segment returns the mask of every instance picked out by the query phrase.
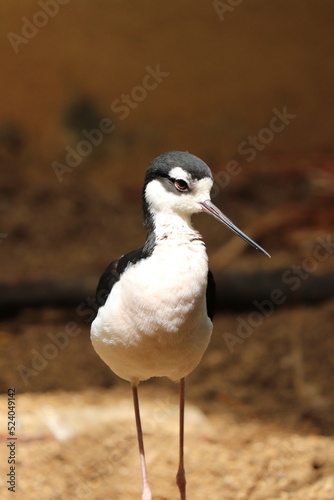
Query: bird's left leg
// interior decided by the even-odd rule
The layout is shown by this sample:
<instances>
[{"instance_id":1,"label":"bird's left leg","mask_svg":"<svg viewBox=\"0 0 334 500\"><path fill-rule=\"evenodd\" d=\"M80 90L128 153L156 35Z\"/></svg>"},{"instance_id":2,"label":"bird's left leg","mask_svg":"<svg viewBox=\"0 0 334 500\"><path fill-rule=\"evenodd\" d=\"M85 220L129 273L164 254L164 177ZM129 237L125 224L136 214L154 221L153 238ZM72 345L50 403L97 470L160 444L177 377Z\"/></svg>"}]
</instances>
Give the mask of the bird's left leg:
<instances>
[{"instance_id":1,"label":"bird's left leg","mask_svg":"<svg viewBox=\"0 0 334 500\"><path fill-rule=\"evenodd\" d=\"M181 378L179 383L180 395L180 399L179 406L180 404L179 412L180 410L179 417L179 466L176 478L176 482L178 486L180 492L181 500L186 500L186 482L184 466L184 416L185 394L185 378Z\"/></svg>"},{"instance_id":2,"label":"bird's left leg","mask_svg":"<svg viewBox=\"0 0 334 500\"><path fill-rule=\"evenodd\" d=\"M148 481L146 464L144 448L142 429L140 416L138 394L137 385L133 383L132 385L132 389L134 406L136 423L138 442L139 448L141 469L143 486L142 496L142 500L152 500L152 495L149 486Z\"/></svg>"}]
</instances>

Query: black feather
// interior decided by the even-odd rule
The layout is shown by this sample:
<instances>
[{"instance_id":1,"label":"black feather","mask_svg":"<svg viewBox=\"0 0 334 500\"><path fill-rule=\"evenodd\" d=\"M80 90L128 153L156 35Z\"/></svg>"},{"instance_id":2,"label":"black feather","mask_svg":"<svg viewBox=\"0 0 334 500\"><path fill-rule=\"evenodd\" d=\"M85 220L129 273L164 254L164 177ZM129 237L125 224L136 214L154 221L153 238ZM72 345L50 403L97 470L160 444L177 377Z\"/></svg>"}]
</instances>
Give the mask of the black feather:
<instances>
[{"instance_id":1,"label":"black feather","mask_svg":"<svg viewBox=\"0 0 334 500\"><path fill-rule=\"evenodd\" d=\"M116 282L120 280L120 275L117 269L120 259L118 259L109 264L101 276L96 290L96 294L95 298L96 304L96 312L98 308L104 305L111 290Z\"/></svg>"},{"instance_id":2,"label":"black feather","mask_svg":"<svg viewBox=\"0 0 334 500\"><path fill-rule=\"evenodd\" d=\"M96 299L97 309L104 305L115 283L119 281L121 275L129 264L133 264L137 262L141 258L142 254L143 248L139 248L126 254L122 256L118 259L110 263L102 274L97 287L96 294Z\"/></svg>"},{"instance_id":3,"label":"black feather","mask_svg":"<svg viewBox=\"0 0 334 500\"><path fill-rule=\"evenodd\" d=\"M206 295L207 313L210 319L213 320L214 312L215 312L216 298L216 288L214 278L212 273L210 269L208 272L208 280L207 284Z\"/></svg>"},{"instance_id":4,"label":"black feather","mask_svg":"<svg viewBox=\"0 0 334 500\"><path fill-rule=\"evenodd\" d=\"M145 245L122 256L108 265L101 277L98 284L96 292L96 312L100 306L104 305L114 285L120 278L127 267L136 263L140 260L148 257L152 254L154 247L148 240Z\"/></svg>"}]
</instances>

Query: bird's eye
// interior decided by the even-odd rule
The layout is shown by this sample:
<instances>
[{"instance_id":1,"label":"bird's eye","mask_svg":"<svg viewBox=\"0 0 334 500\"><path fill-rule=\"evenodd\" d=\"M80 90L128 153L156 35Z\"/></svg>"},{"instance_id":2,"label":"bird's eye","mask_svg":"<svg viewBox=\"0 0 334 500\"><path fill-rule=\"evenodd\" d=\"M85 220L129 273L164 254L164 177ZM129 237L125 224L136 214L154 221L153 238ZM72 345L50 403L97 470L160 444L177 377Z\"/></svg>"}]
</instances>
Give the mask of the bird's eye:
<instances>
[{"instance_id":1,"label":"bird's eye","mask_svg":"<svg viewBox=\"0 0 334 500\"><path fill-rule=\"evenodd\" d=\"M178 179L174 181L174 184L177 190L183 192L187 191L189 190L189 186L188 186L187 182L182 179Z\"/></svg>"}]
</instances>

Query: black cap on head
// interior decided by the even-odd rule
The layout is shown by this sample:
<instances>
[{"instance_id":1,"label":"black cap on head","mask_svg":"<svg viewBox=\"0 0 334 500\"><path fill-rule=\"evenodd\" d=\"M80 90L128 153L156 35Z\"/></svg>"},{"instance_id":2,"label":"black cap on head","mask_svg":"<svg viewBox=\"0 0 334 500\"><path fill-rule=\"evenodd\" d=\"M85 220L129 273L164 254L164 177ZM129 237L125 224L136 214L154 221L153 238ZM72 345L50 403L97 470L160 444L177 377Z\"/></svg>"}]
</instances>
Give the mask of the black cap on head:
<instances>
[{"instance_id":1,"label":"black cap on head","mask_svg":"<svg viewBox=\"0 0 334 500\"><path fill-rule=\"evenodd\" d=\"M198 180L207 177L213 178L210 168L199 158L187 152L174 151L170 151L159 156L152 161L148 167L145 178L145 185L152 180L161 177L168 177L169 172L175 167L179 167L190 173L193 178Z\"/></svg>"}]
</instances>

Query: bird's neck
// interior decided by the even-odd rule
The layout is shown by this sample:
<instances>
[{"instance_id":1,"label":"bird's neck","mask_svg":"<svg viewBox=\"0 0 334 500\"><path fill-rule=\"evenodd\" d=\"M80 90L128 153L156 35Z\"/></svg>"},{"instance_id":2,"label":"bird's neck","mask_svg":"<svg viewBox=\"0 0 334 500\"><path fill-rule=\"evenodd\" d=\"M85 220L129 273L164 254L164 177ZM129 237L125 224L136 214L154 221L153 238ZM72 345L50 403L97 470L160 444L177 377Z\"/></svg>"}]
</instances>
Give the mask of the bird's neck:
<instances>
[{"instance_id":1,"label":"bird's neck","mask_svg":"<svg viewBox=\"0 0 334 500\"><path fill-rule=\"evenodd\" d=\"M153 230L149 234L149 239L154 237L156 244L160 244L167 240L170 242L175 240L175 243L195 240L202 241L201 235L193 227L191 223L191 215L185 214L180 215L174 212L169 213L159 213L155 215Z\"/></svg>"},{"instance_id":2,"label":"bird's neck","mask_svg":"<svg viewBox=\"0 0 334 500\"><path fill-rule=\"evenodd\" d=\"M192 229L191 219L191 215L185 214L179 214L175 212L169 212L165 213L157 213L155 217L155 226L156 232L166 227L172 227L178 230L178 229L182 230L188 228Z\"/></svg>"}]
</instances>

